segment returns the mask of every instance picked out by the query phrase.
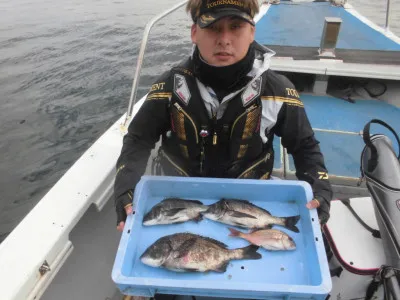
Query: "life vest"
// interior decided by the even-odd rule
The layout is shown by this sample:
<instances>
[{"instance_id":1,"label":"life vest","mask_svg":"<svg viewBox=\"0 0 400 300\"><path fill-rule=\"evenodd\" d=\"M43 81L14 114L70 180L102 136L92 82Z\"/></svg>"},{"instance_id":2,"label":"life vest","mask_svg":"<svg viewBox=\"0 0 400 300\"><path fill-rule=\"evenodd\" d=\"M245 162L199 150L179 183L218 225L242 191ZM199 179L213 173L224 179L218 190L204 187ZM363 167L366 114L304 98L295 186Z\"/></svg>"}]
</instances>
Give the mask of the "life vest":
<instances>
[{"instance_id":1,"label":"life vest","mask_svg":"<svg viewBox=\"0 0 400 300\"><path fill-rule=\"evenodd\" d=\"M264 144L260 136L260 126L262 110L261 97L264 86L265 74L253 81L240 92L230 100L222 117L218 119L214 113L210 118L195 78L191 69L191 62L188 61L181 66L174 68L171 73L172 94L170 102L170 114L171 130L163 135L159 155L166 174L176 173L182 176L239 178L258 178L269 179L273 164L272 138L270 143Z\"/></svg>"}]
</instances>

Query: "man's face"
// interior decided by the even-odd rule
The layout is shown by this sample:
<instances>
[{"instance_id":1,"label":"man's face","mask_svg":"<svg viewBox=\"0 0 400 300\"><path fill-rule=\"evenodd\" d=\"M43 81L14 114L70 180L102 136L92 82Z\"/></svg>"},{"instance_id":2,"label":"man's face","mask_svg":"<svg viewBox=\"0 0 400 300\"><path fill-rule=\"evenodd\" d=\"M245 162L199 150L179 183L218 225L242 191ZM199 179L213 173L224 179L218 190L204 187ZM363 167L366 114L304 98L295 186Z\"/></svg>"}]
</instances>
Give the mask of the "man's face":
<instances>
[{"instance_id":1,"label":"man's face","mask_svg":"<svg viewBox=\"0 0 400 300\"><path fill-rule=\"evenodd\" d=\"M221 19L209 26L202 29L196 24L192 24L191 34L192 42L197 45L203 59L209 64L215 66L226 66L231 65L239 61L245 57L248 51L250 45L254 40L255 27L242 19L231 17L227 17Z\"/></svg>"}]
</instances>

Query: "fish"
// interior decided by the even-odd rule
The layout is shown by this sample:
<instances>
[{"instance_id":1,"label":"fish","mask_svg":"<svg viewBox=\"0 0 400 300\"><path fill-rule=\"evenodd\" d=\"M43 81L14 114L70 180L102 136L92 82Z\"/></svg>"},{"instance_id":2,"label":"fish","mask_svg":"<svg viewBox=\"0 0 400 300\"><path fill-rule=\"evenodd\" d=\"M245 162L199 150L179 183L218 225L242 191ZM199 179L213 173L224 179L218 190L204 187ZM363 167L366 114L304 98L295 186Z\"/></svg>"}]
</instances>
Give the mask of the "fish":
<instances>
[{"instance_id":1,"label":"fish","mask_svg":"<svg viewBox=\"0 0 400 300\"><path fill-rule=\"evenodd\" d=\"M191 233L186 232L184 233L178 233L166 236L160 238L147 248L140 258L141 262L149 266L154 267L165 268L172 271L181 272L215 272L222 273L226 272L227 267L231 260L254 260L261 259L262 255L256 251L260 248L254 244L243 248L232 249L228 249L227 245L217 240Z\"/></svg>"},{"instance_id":2,"label":"fish","mask_svg":"<svg viewBox=\"0 0 400 300\"><path fill-rule=\"evenodd\" d=\"M201 213L207 210L208 206L204 205L201 201L195 200L191 200L175 198L167 198L162 201L156 205L144 216L143 221L143 225L148 226L155 225L159 225L179 223L185 222L191 220L197 221L197 222L202 220L202 217Z\"/></svg>"},{"instance_id":3,"label":"fish","mask_svg":"<svg viewBox=\"0 0 400 300\"><path fill-rule=\"evenodd\" d=\"M269 229L274 225L282 226L294 232L300 232L296 225L300 218L300 216L280 217L273 216L270 212L253 204L247 200L233 199L221 199L221 200L209 206L207 210L203 213L203 217L226 224L245 228L256 229Z\"/></svg>"},{"instance_id":4,"label":"fish","mask_svg":"<svg viewBox=\"0 0 400 300\"><path fill-rule=\"evenodd\" d=\"M279 230L273 229L265 229L253 231L249 233L245 233L237 230L233 228L228 228L230 232L229 236L242 238L246 240L252 244L259 246L265 249L273 251L286 250L296 250L296 244L292 238L287 234Z\"/></svg>"}]
</instances>

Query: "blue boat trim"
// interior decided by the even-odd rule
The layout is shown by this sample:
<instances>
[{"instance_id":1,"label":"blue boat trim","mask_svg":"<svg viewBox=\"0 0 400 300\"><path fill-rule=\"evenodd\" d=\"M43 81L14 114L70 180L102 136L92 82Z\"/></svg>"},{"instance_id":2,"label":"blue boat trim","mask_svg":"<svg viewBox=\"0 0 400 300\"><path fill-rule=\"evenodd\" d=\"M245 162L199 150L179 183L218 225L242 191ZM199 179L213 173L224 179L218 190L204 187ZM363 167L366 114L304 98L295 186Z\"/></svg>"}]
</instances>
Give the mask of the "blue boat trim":
<instances>
[{"instance_id":1,"label":"blue boat trim","mask_svg":"<svg viewBox=\"0 0 400 300\"><path fill-rule=\"evenodd\" d=\"M325 21L325 17L338 17L342 19L342 23L337 46L338 49L371 50L400 51L400 45L367 25L351 14L342 7L336 7L327 2L295 3L286 2L278 5L272 5L267 12L256 25L256 31L255 40L261 44L270 45L306 47L319 47Z\"/></svg>"}]
</instances>

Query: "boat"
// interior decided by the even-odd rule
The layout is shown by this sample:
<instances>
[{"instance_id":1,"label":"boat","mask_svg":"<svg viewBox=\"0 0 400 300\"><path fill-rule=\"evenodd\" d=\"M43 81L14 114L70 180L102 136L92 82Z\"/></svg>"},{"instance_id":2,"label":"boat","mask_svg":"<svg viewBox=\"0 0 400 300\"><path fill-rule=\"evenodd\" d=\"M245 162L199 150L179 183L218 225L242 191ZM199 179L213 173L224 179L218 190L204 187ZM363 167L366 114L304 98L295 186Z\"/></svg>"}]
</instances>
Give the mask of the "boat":
<instances>
[{"instance_id":1,"label":"boat","mask_svg":"<svg viewBox=\"0 0 400 300\"><path fill-rule=\"evenodd\" d=\"M256 21L256 41L277 53L271 60L271 68L289 77L298 91L323 152L335 194L335 199L350 199L354 209L371 228L377 229L378 223L366 181L361 180L360 157L365 145L363 138L364 126L372 119L379 119L391 125L396 133L400 131L400 38L390 31L388 20L385 28L381 28L363 16L346 1L275 1L262 2ZM145 56L146 42L152 26L160 19L183 6L183 1L153 19L146 27L140 52L127 113L122 116L85 152L29 213L0 245L0 300L43 299L121 299L122 295L110 277L119 241L121 235L116 230L113 194L116 161L120 153L123 137L130 122L143 103L144 97L136 102L136 93L139 83L141 64ZM340 270L332 275L333 286L330 296L336 299L348 299L363 298L374 274L354 274L352 269L366 265L375 272L385 258L382 241L369 238L367 243L361 245L364 254L361 262L348 261L354 253L345 253L340 261L337 253L331 256ZM355 236L367 238L368 233L341 201L332 201L332 216L327 226L331 235L346 231L351 232ZM275 138L275 162L273 175L283 179L295 179L294 162ZM350 238L343 235L343 241L337 241L337 248L347 244L346 249L355 248ZM371 132L381 132L382 127L372 126ZM384 129L382 133L393 139L392 133ZM393 143L394 152L398 151L397 145ZM343 230L342 224L349 224ZM371 254L371 248L378 252ZM390 4L388 0L388 17Z\"/></svg>"}]
</instances>

